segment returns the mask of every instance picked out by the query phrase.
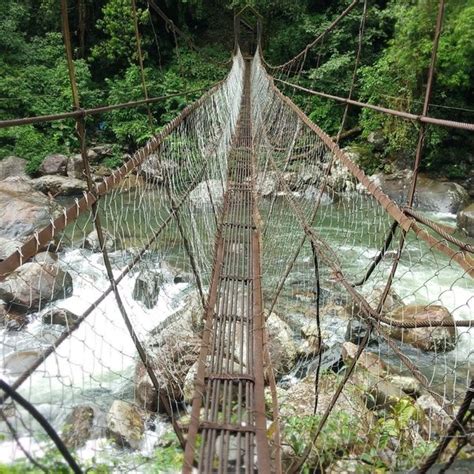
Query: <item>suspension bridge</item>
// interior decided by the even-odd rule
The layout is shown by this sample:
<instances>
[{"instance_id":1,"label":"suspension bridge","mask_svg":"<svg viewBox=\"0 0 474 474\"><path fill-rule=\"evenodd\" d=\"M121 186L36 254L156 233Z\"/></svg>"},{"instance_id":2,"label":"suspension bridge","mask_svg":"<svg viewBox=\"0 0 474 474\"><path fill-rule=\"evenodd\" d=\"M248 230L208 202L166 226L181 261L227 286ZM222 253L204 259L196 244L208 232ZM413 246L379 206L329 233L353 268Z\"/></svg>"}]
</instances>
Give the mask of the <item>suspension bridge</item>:
<instances>
[{"instance_id":1,"label":"suspension bridge","mask_svg":"<svg viewBox=\"0 0 474 474\"><path fill-rule=\"evenodd\" d=\"M72 118L76 120L88 190L69 207L58 210L48 226L40 229L0 264L1 284L24 278L23 270L37 255L53 248L71 248L95 229L100 248L99 261L90 251L57 255L62 268L71 274L75 286L91 289L85 301L75 300L81 315L47 338L37 326L25 329L28 345L5 336L4 366L11 355L31 351L19 370L3 374L1 402L5 430L33 464L39 464L23 445L19 431L32 432L36 423L46 432L74 472L84 471L58 430L62 419L40 413L45 396L36 397L46 385L51 392L51 406L60 394L63 405L71 409L107 388L112 375L123 384L135 384L134 376L126 370L139 360L153 397L172 425L183 450L183 472L300 472L334 410L367 353L373 336L398 364L401 373L409 374L435 402L448 422L437 436L435 445L417 469L425 473L440 459L451 440L457 442L449 464L472 439L472 401L474 390L470 365L470 349L451 358L444 356L439 342L433 343L433 357L422 368L411 359L416 353L399 344L410 335L426 328L424 339L449 338L466 341L471 336L474 268L473 245L451 234L413 206L427 125L474 131L474 124L434 118L428 115L445 4L440 2L422 115L415 115L360 102L352 98L367 6L363 1L360 35L353 80L348 97L336 97L299 86L295 80L302 71L309 51L331 33L345 16L362 3L354 1L318 38L287 63L275 67L265 62L261 46L262 25L260 15L249 7L235 15L235 47L228 76L188 107L118 169L98 183L93 180L88 157L85 133L87 117L121 107L148 106L162 99L145 96L145 100L88 110L80 108L69 35L66 2L62 1L63 26L75 111L49 116L0 121L1 128ZM158 361L149 338L153 309L141 316L131 302L127 284L138 270L153 273L158 265L156 254L162 260L179 261L189 269L198 296L201 327L195 352L195 370L188 422L180 420L182 380L175 380L176 391L162 380L162 363L170 372L178 361ZM278 336L267 329L272 314L285 314L291 294L303 295L301 304L312 313L318 347L314 355L314 411L321 414L317 424L300 435L307 440L304 448L283 465L282 431L272 345L279 344ZM419 137L412 175L403 205L394 201L338 146L349 107L367 107L417 124ZM324 291L330 291L359 309L357 317L367 328L323 410L318 412L318 385L321 380L326 334L322 312ZM278 86L289 92L295 89L342 102L346 110L338 137L328 137ZM445 316L414 319L407 310L398 320L393 313L394 288L403 292L400 305L427 312L442 307ZM32 293L48 279L46 265L33 280L25 281ZM29 301L36 312L49 311L54 299L41 294L40 303ZM95 274L86 276L77 267L82 258ZM434 372L442 371L443 385L435 381ZM192 351L187 345L177 357L184 358ZM363 246L378 248L374 255ZM71 339L76 345L63 349Z\"/></svg>"}]
</instances>

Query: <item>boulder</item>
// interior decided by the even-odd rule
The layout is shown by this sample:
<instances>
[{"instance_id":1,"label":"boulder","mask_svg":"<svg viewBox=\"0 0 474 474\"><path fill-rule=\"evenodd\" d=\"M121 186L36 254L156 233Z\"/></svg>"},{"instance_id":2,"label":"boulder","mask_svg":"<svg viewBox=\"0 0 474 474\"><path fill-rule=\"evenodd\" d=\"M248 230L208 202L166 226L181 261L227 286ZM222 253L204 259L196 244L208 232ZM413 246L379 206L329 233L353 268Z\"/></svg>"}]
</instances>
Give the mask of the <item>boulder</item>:
<instances>
[{"instance_id":1,"label":"boulder","mask_svg":"<svg viewBox=\"0 0 474 474\"><path fill-rule=\"evenodd\" d=\"M56 264L58 260L58 255L55 253L45 251L47 252L41 252L32 257L31 261L34 262L41 264Z\"/></svg>"},{"instance_id":2,"label":"boulder","mask_svg":"<svg viewBox=\"0 0 474 474\"><path fill-rule=\"evenodd\" d=\"M35 189L44 193L45 194L50 194L54 196L61 195L69 196L70 195L79 195L88 189L86 182L79 179L57 175L45 175L31 181Z\"/></svg>"},{"instance_id":3,"label":"boulder","mask_svg":"<svg viewBox=\"0 0 474 474\"><path fill-rule=\"evenodd\" d=\"M70 449L77 449L83 447L88 440L99 438L102 434L103 429L99 428L101 415L97 407L90 405L80 405L73 408L66 418L65 421L62 432L62 439L67 447Z\"/></svg>"},{"instance_id":4,"label":"boulder","mask_svg":"<svg viewBox=\"0 0 474 474\"><path fill-rule=\"evenodd\" d=\"M46 156L39 168L39 175L67 175L67 164L68 160L67 156L60 154L53 154Z\"/></svg>"},{"instance_id":5,"label":"boulder","mask_svg":"<svg viewBox=\"0 0 474 474\"><path fill-rule=\"evenodd\" d=\"M8 331L18 331L22 329L26 325L29 323L29 319L27 315L22 311L20 311L10 305L2 304L2 309L0 310L1 318L0 323L3 324Z\"/></svg>"},{"instance_id":6,"label":"boulder","mask_svg":"<svg viewBox=\"0 0 474 474\"><path fill-rule=\"evenodd\" d=\"M320 197L321 192L319 188L310 184L305 190L303 195L305 199L309 200L314 201ZM322 195L320 201L320 205L331 205L334 201L334 192L332 197L329 192L325 191Z\"/></svg>"},{"instance_id":7,"label":"boulder","mask_svg":"<svg viewBox=\"0 0 474 474\"><path fill-rule=\"evenodd\" d=\"M406 394L414 398L418 398L422 392L422 388L420 382L413 377L408 376L394 375L389 375L387 379L394 385L400 388Z\"/></svg>"},{"instance_id":8,"label":"boulder","mask_svg":"<svg viewBox=\"0 0 474 474\"><path fill-rule=\"evenodd\" d=\"M399 295L391 288L390 288L382 309L385 313L393 310L398 307L403 306L403 301ZM367 301L375 311L381 299L384 289L383 287L375 287L366 298ZM357 301L351 299L347 306L348 312L354 317L359 318L363 318L367 316Z\"/></svg>"},{"instance_id":9,"label":"boulder","mask_svg":"<svg viewBox=\"0 0 474 474\"><path fill-rule=\"evenodd\" d=\"M42 265L34 262L24 264L9 275L4 281L0 282L0 298L17 308L26 311L35 311L39 309L47 303L59 299L66 298L72 294L73 286L71 275L63 270L57 265L46 264Z\"/></svg>"},{"instance_id":10,"label":"boulder","mask_svg":"<svg viewBox=\"0 0 474 474\"><path fill-rule=\"evenodd\" d=\"M211 198L214 205L222 204L224 193L223 185L220 180L211 179L200 183L193 189L189 195L190 201L195 205L206 205L211 203Z\"/></svg>"},{"instance_id":11,"label":"boulder","mask_svg":"<svg viewBox=\"0 0 474 474\"><path fill-rule=\"evenodd\" d=\"M60 308L55 308L48 311L42 315L42 322L45 324L59 325L63 326L68 327L73 324L76 323L79 318L76 314L68 310Z\"/></svg>"},{"instance_id":12,"label":"boulder","mask_svg":"<svg viewBox=\"0 0 474 474\"><path fill-rule=\"evenodd\" d=\"M291 328L276 314L272 312L266 320L267 337L268 347L271 363L276 376L282 375L288 372L292 367L296 361L298 353ZM240 362L246 365L245 360Z\"/></svg>"},{"instance_id":13,"label":"boulder","mask_svg":"<svg viewBox=\"0 0 474 474\"><path fill-rule=\"evenodd\" d=\"M466 190L459 184L452 182L442 182L431 179L425 176L420 176L417 183L417 189L415 195L415 200L414 205L424 211L442 212L455 214L467 204L469 196Z\"/></svg>"},{"instance_id":14,"label":"boulder","mask_svg":"<svg viewBox=\"0 0 474 474\"><path fill-rule=\"evenodd\" d=\"M30 368L32 363L36 361L41 354L41 351L31 350L25 350L11 353L3 359L3 368L9 375L13 376L17 376L21 374L26 370Z\"/></svg>"},{"instance_id":15,"label":"boulder","mask_svg":"<svg viewBox=\"0 0 474 474\"><path fill-rule=\"evenodd\" d=\"M135 406L129 403L119 400L114 400L107 415L107 435L120 446L130 448L135 450L139 448L141 444L145 430L143 413Z\"/></svg>"},{"instance_id":16,"label":"boulder","mask_svg":"<svg viewBox=\"0 0 474 474\"><path fill-rule=\"evenodd\" d=\"M387 375L387 368L383 361L375 354L364 350L360 356L357 363L357 367L361 367L376 376L381 377ZM358 346L350 342L345 342L342 346L342 355L344 363L348 366L352 363L355 357L358 350Z\"/></svg>"},{"instance_id":17,"label":"boulder","mask_svg":"<svg viewBox=\"0 0 474 474\"><path fill-rule=\"evenodd\" d=\"M1 237L0 238L0 260L4 260L12 254L17 251L17 249L21 247L23 243L18 240L13 240Z\"/></svg>"},{"instance_id":18,"label":"boulder","mask_svg":"<svg viewBox=\"0 0 474 474\"><path fill-rule=\"evenodd\" d=\"M188 297L184 308L170 316L166 321L151 331L145 343L150 357L150 362L160 385L161 395L169 399L171 404L175 402L181 402L184 398L184 390L186 378L190 370L197 360L200 349L200 337L195 333L202 328L202 316L203 312L199 297L194 295ZM149 411L160 411L164 410L159 402L159 398L143 365L140 361L136 366L134 379L136 402L142 407Z\"/></svg>"},{"instance_id":19,"label":"boulder","mask_svg":"<svg viewBox=\"0 0 474 474\"><path fill-rule=\"evenodd\" d=\"M152 308L156 305L159 296L160 290L164 283L164 276L160 271L148 270L140 272L136 278L132 296L134 300L139 301L147 308Z\"/></svg>"},{"instance_id":20,"label":"boulder","mask_svg":"<svg viewBox=\"0 0 474 474\"><path fill-rule=\"evenodd\" d=\"M151 182L154 184L162 184L167 178L168 180L179 170L179 166L176 162L171 160L161 159L158 154L151 154L143 163L138 171L146 180Z\"/></svg>"},{"instance_id":21,"label":"boulder","mask_svg":"<svg viewBox=\"0 0 474 474\"><path fill-rule=\"evenodd\" d=\"M20 178L7 178L1 182L0 189L0 234L3 238L19 240L23 240L38 230L48 225L51 219L55 218L60 212L60 207L43 194L35 190L31 182Z\"/></svg>"},{"instance_id":22,"label":"boulder","mask_svg":"<svg viewBox=\"0 0 474 474\"><path fill-rule=\"evenodd\" d=\"M417 181L417 186L414 201L414 207L418 208L423 211L439 212L455 214L468 202L469 196L466 190L458 184L453 182L437 181L420 174ZM411 184L412 176L412 172L407 170L403 170L400 172L389 175L378 174L371 177L382 189L387 195L400 204L405 204Z\"/></svg>"},{"instance_id":23,"label":"boulder","mask_svg":"<svg viewBox=\"0 0 474 474\"><path fill-rule=\"evenodd\" d=\"M466 233L469 237L474 237L474 203L473 203L459 211L457 215L457 223L458 227Z\"/></svg>"},{"instance_id":24,"label":"boulder","mask_svg":"<svg viewBox=\"0 0 474 474\"><path fill-rule=\"evenodd\" d=\"M67 163L67 176L71 178L84 179L84 166L81 154L75 154L77 155L70 156Z\"/></svg>"},{"instance_id":25,"label":"boulder","mask_svg":"<svg viewBox=\"0 0 474 474\"><path fill-rule=\"evenodd\" d=\"M28 176L25 171L27 163L25 159L19 157L13 156L9 156L0 160L0 181L11 177L15 177L19 178L28 179Z\"/></svg>"},{"instance_id":26,"label":"boulder","mask_svg":"<svg viewBox=\"0 0 474 474\"><path fill-rule=\"evenodd\" d=\"M422 427L426 434L429 440L437 435L441 435L445 433L450 425L452 420L450 416L445 411L442 406L438 403L432 395L428 394L422 394L416 401L416 405L424 412L425 416L422 422Z\"/></svg>"},{"instance_id":27,"label":"boulder","mask_svg":"<svg viewBox=\"0 0 474 474\"><path fill-rule=\"evenodd\" d=\"M102 252L98 236L96 229L87 235L83 243L83 248L91 250L94 252ZM107 252L111 252L115 250L118 245L118 241L113 234L103 228L104 244L105 248Z\"/></svg>"},{"instance_id":28,"label":"boulder","mask_svg":"<svg viewBox=\"0 0 474 474\"><path fill-rule=\"evenodd\" d=\"M397 327L384 325L385 330L393 337L413 346L425 351L432 351L445 352L453 350L456 346L457 335L455 327L424 327L409 329L405 329ZM387 316L395 321L406 322L433 323L443 321L454 322L454 318L451 314L445 307L433 305L425 306L409 305L404 307L400 307L389 313Z\"/></svg>"},{"instance_id":29,"label":"boulder","mask_svg":"<svg viewBox=\"0 0 474 474\"><path fill-rule=\"evenodd\" d=\"M256 180L256 191L263 197L267 197L272 195L276 193L278 189L278 179L275 172L267 172L265 173L257 173Z\"/></svg>"},{"instance_id":30,"label":"boulder","mask_svg":"<svg viewBox=\"0 0 474 474\"><path fill-rule=\"evenodd\" d=\"M320 349L324 350L324 345L322 345L322 340L327 339L325 333L321 330L321 341L319 340L318 333L318 329L316 321L311 321L301 327L301 336L305 339L302 345L298 349L300 355L304 354L306 356L314 356L320 353Z\"/></svg>"},{"instance_id":31,"label":"boulder","mask_svg":"<svg viewBox=\"0 0 474 474\"><path fill-rule=\"evenodd\" d=\"M383 132L383 131L378 130L378 131L371 132L367 137L367 142L371 144L372 145L374 150L379 152L384 151L385 148L387 144L387 140Z\"/></svg>"},{"instance_id":32,"label":"boulder","mask_svg":"<svg viewBox=\"0 0 474 474\"><path fill-rule=\"evenodd\" d=\"M113 145L111 144L100 144L102 145L97 145L90 148L88 149L91 151L95 153L99 159L103 159L104 158L112 155L113 151Z\"/></svg>"},{"instance_id":33,"label":"boulder","mask_svg":"<svg viewBox=\"0 0 474 474\"><path fill-rule=\"evenodd\" d=\"M368 331L368 327L365 322L357 318L353 318L348 321L345 336L345 341L352 343L357 345L361 343L366 336ZM370 336L369 343L377 340L371 334Z\"/></svg>"}]
</instances>

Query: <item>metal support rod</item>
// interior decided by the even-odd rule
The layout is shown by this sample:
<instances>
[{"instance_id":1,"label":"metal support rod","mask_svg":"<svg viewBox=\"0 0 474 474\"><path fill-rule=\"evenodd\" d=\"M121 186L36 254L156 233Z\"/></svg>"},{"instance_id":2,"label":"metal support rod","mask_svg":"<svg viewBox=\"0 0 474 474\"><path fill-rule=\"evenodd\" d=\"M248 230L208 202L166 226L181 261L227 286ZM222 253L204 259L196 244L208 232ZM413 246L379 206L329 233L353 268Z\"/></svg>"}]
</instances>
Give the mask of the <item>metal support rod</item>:
<instances>
[{"instance_id":1,"label":"metal support rod","mask_svg":"<svg viewBox=\"0 0 474 474\"><path fill-rule=\"evenodd\" d=\"M273 78L274 81L304 92L343 103L353 105L362 108L366 108L378 112L417 122L451 128L474 131L474 123L470 123L460 122L413 114L406 112L370 104L343 97L337 96L314 90L283 80L277 78Z\"/></svg>"},{"instance_id":2,"label":"metal support rod","mask_svg":"<svg viewBox=\"0 0 474 474\"><path fill-rule=\"evenodd\" d=\"M92 204L92 215L100 246L103 256L105 268L119 309L127 329L150 379L159 398L172 424L181 445L184 449L184 439L181 430L176 421L171 407L168 400L160 390L160 386L158 380L150 363L150 359L146 353L134 329L130 319L127 313L114 278L113 272L105 243L105 238L101 223L97 201ZM70 37L67 7L67 0L61 0L62 21L64 41L66 48L69 75L71 86L74 106L77 110L80 106L80 102L74 67ZM80 141L81 149L81 154L84 166L89 192L95 195L95 187L92 178L87 153L84 118L80 116L77 120L77 129Z\"/></svg>"},{"instance_id":3,"label":"metal support rod","mask_svg":"<svg viewBox=\"0 0 474 474\"><path fill-rule=\"evenodd\" d=\"M141 46L141 39L139 30L137 14L136 7L136 0L131 0L132 12L134 27L136 42L137 54L139 63L142 85L143 93L146 101L148 98L148 91L146 82L143 62L143 58ZM151 128L153 124L153 118L149 104L147 102L147 113L150 126Z\"/></svg>"},{"instance_id":4,"label":"metal support rod","mask_svg":"<svg viewBox=\"0 0 474 474\"><path fill-rule=\"evenodd\" d=\"M463 401L457 413L455 418L451 423L446 433L434 451L426 460L416 473L420 474L424 474L428 472L438 459L439 457L444 451L456 432L463 429L466 414L469 411L471 403L474 398L474 379L472 379L470 385L467 390Z\"/></svg>"}]
</instances>

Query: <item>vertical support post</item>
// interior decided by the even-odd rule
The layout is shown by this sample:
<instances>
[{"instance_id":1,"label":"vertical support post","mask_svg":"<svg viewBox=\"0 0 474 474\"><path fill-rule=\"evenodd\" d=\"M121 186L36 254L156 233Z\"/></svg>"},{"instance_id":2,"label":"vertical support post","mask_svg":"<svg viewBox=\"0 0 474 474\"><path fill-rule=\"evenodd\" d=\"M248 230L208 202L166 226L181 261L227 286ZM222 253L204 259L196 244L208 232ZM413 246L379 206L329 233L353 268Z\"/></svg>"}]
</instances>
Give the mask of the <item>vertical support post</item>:
<instances>
[{"instance_id":1,"label":"vertical support post","mask_svg":"<svg viewBox=\"0 0 474 474\"><path fill-rule=\"evenodd\" d=\"M113 273L108 253L105 247L105 239L99 215L97 201L92 206L92 215L99 242L101 248L108 277L113 290L118 307L133 342L136 348L142 362L151 380L155 390L171 422L182 447L184 447L184 438L180 429L175 419L168 399L163 395L159 389L159 383L150 364L149 359L134 329L123 304ZM80 101L75 74L71 43L67 5L67 0L61 0L61 14L63 35L67 58L69 76L73 99L73 104L74 108L80 110ZM96 194L95 186L92 180L87 153L85 134L85 116L83 114L77 118L77 130L80 141L81 154L84 166L89 193Z\"/></svg>"},{"instance_id":2,"label":"vertical support post","mask_svg":"<svg viewBox=\"0 0 474 474\"><path fill-rule=\"evenodd\" d=\"M148 92L144 71L143 58L141 46L141 39L138 26L138 21L136 7L136 0L131 0L133 21L136 41L137 52L140 70L141 76L142 86L144 97L147 101L149 97ZM150 106L147 102L147 109L148 119L151 127L153 123L153 118L151 112Z\"/></svg>"},{"instance_id":3,"label":"vertical support post","mask_svg":"<svg viewBox=\"0 0 474 474\"><path fill-rule=\"evenodd\" d=\"M423 117L427 115L432 92L438 47L442 29L445 7L445 0L439 1L435 32L431 57L424 100L422 115ZM414 163L412 183L407 198L407 208L413 205L416 189L417 180L419 172L424 145L426 130L426 124L421 121ZM394 262L383 293L381 297L380 305L382 307L388 295L404 248L407 231L403 230L400 237L399 246Z\"/></svg>"}]
</instances>

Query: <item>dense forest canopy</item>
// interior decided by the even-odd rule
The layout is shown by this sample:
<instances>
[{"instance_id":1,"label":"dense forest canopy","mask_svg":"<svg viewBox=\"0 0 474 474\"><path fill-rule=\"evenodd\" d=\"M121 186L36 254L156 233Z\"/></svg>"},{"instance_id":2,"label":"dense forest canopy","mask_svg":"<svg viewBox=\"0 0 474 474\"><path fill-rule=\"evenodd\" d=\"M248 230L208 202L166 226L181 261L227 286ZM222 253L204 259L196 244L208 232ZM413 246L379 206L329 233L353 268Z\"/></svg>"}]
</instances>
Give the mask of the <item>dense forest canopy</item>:
<instances>
[{"instance_id":1,"label":"dense forest canopy","mask_svg":"<svg viewBox=\"0 0 474 474\"><path fill-rule=\"evenodd\" d=\"M178 36L145 0L137 0L137 11L149 96L158 96L207 87L225 76L233 39L233 13L246 4L253 5L263 16L263 50L268 63L278 64L289 59L326 28L351 1L229 0L187 0L155 2L184 34ZM1 0L0 9L0 119L48 114L70 110L72 102L60 24L60 6L58 0ZM354 97L368 102L415 113L421 112L438 4L438 0L370 0ZM130 0L69 0L69 11L81 105L89 107L141 99L143 95ZM471 0L450 0L447 4L437 63L436 80L429 115L461 121L474 122L474 6ZM299 79L299 84L341 96L347 95L351 81L362 8L362 1L319 46L311 50ZM417 134L414 124L374 112L352 109L347 127L362 127L362 134L352 139L361 149L361 164L370 172L381 170L389 171L398 163L411 163ZM200 93L170 98L153 106L153 130L148 122L146 108L118 110L87 121L89 141L114 143L118 152L109 165L119 164L124 148L133 148L142 144ZM52 152L74 152L78 146L73 120L2 129L0 133L0 158L14 154L28 159L30 172L34 173L45 156ZM453 178L462 178L473 168L472 139L468 133L430 127L423 167L429 171ZM343 109L341 105L319 97L288 92L327 133L337 133ZM383 153L374 153L364 139L373 131L383 132L388 142Z\"/></svg>"}]
</instances>

